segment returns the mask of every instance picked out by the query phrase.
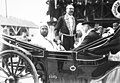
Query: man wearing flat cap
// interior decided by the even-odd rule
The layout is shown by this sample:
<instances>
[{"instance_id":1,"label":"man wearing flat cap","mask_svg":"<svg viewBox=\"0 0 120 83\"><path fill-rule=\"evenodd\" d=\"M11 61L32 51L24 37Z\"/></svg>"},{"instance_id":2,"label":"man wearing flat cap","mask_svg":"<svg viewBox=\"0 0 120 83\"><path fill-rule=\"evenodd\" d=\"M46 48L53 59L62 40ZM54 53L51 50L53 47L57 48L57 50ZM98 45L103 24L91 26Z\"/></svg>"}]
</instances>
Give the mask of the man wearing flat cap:
<instances>
[{"instance_id":1,"label":"man wearing flat cap","mask_svg":"<svg viewBox=\"0 0 120 83\"><path fill-rule=\"evenodd\" d=\"M66 8L66 14L58 18L60 19L58 19L54 32L55 30L55 39L59 44L61 42L63 46L65 49L65 50L69 50L74 48L74 40L75 42L74 38L76 34L76 24L75 19L73 15L74 11L74 7L71 5L67 5Z\"/></svg>"}]
</instances>

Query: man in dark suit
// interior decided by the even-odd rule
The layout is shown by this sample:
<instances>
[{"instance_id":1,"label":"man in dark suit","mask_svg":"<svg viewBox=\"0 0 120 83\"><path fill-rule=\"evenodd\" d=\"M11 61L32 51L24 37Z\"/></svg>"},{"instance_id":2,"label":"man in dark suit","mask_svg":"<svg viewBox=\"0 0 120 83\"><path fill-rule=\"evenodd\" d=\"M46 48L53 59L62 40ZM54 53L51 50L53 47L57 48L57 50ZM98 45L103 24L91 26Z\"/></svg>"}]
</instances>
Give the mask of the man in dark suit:
<instances>
[{"instance_id":1,"label":"man in dark suit","mask_svg":"<svg viewBox=\"0 0 120 83\"><path fill-rule=\"evenodd\" d=\"M76 24L75 19L73 15L74 11L74 7L71 5L67 5L66 10L66 14L58 18L60 19L58 19L54 32L55 30L55 39L59 45L59 43L61 43L65 49L65 50L69 50L74 48L74 44L75 40L73 39L75 39L76 31ZM58 61L58 71L61 72L63 68L64 62L65 61L59 60ZM59 56L65 58L67 57Z\"/></svg>"},{"instance_id":2,"label":"man in dark suit","mask_svg":"<svg viewBox=\"0 0 120 83\"><path fill-rule=\"evenodd\" d=\"M81 45L76 48L72 50L76 51L80 49L79 48L92 42L102 37L99 32L99 29L95 28L94 27L95 23L93 22L83 22L82 24L86 31L86 35L83 40L81 44L79 44Z\"/></svg>"},{"instance_id":3,"label":"man in dark suit","mask_svg":"<svg viewBox=\"0 0 120 83\"><path fill-rule=\"evenodd\" d=\"M74 40L75 42L74 38L76 34L76 24L74 16L73 17L74 7L71 5L67 5L66 10L66 14L58 18L60 19L58 19L54 32L55 30L55 39L59 44L61 42L63 46L65 49L65 50L69 50L74 48Z\"/></svg>"},{"instance_id":4,"label":"man in dark suit","mask_svg":"<svg viewBox=\"0 0 120 83\"><path fill-rule=\"evenodd\" d=\"M89 50L89 52L93 53L97 55L103 55L108 54L111 50L112 55L113 54L117 53L120 49L118 48L120 47L119 43L120 45L119 40L120 42L119 32L120 30L119 30L114 33L117 33L117 35L109 39L108 43L107 43L104 45L94 49L95 50ZM89 31L89 32L86 36L81 44L81 45L74 49L72 50L76 51L79 51L81 47L86 45L98 39L102 38L102 36L96 31L99 31L94 28L93 30ZM83 23L83 26L85 24L89 24L91 27L91 23ZM94 25L93 22L92 25ZM88 50L86 51L88 52Z\"/></svg>"}]
</instances>

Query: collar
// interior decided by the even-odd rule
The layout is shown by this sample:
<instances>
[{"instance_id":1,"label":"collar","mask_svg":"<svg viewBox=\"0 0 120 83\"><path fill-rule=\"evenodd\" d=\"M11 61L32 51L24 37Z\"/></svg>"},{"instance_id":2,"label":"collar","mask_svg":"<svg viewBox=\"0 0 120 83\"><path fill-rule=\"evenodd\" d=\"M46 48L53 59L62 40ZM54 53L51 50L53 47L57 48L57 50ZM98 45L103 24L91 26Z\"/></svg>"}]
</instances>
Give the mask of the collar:
<instances>
[{"instance_id":1,"label":"collar","mask_svg":"<svg viewBox=\"0 0 120 83\"><path fill-rule=\"evenodd\" d=\"M65 18L73 18L73 15L65 14Z\"/></svg>"}]
</instances>

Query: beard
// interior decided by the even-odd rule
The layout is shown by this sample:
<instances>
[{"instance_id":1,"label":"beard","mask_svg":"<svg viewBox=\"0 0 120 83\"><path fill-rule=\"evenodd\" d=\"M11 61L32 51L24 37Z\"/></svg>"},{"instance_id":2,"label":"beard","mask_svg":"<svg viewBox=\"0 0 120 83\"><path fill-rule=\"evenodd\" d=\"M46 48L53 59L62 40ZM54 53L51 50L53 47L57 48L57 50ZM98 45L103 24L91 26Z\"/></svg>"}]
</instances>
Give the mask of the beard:
<instances>
[{"instance_id":1,"label":"beard","mask_svg":"<svg viewBox=\"0 0 120 83\"><path fill-rule=\"evenodd\" d=\"M44 37L45 37L49 34L46 32L44 32L40 34Z\"/></svg>"},{"instance_id":2,"label":"beard","mask_svg":"<svg viewBox=\"0 0 120 83\"><path fill-rule=\"evenodd\" d=\"M70 10L69 15L73 15L74 11L71 11Z\"/></svg>"}]
</instances>

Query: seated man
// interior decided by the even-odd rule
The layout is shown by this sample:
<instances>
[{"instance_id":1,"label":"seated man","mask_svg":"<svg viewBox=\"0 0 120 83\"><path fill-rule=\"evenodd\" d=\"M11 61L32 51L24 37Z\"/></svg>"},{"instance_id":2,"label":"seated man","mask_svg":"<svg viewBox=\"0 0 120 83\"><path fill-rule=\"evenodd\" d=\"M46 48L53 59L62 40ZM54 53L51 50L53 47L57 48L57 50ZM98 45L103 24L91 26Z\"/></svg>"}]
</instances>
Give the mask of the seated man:
<instances>
[{"instance_id":1,"label":"seated man","mask_svg":"<svg viewBox=\"0 0 120 83\"><path fill-rule=\"evenodd\" d=\"M83 23L82 24L84 29L86 34L85 34L84 38L81 43L77 48L73 49L75 51L79 50L79 48L85 45L87 45L87 44L92 42L100 38L101 38L101 36L98 30L100 29L95 29L94 27L95 23L93 22L85 22Z\"/></svg>"},{"instance_id":2,"label":"seated man","mask_svg":"<svg viewBox=\"0 0 120 83\"><path fill-rule=\"evenodd\" d=\"M42 24L40 27L40 31L37 35L37 31L36 33L33 38L32 38L30 43L35 44L33 45L37 45L46 49L47 50L51 51L55 51L59 50L57 45L55 44L56 43L47 39L48 32L48 28L47 24Z\"/></svg>"}]
</instances>

